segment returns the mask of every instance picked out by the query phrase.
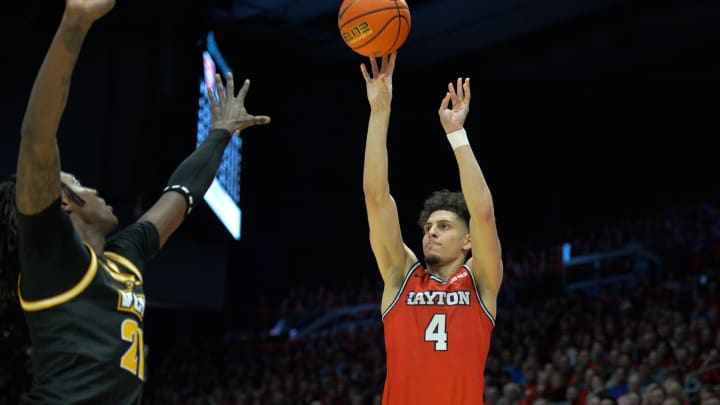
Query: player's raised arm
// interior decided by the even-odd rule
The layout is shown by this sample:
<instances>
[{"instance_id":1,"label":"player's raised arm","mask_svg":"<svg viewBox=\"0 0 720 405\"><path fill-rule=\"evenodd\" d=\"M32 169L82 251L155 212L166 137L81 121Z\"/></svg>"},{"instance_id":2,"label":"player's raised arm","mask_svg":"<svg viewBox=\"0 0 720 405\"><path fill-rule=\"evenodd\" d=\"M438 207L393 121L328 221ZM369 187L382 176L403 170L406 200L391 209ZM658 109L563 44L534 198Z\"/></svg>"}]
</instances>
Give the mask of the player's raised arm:
<instances>
[{"instance_id":1,"label":"player's raised arm","mask_svg":"<svg viewBox=\"0 0 720 405\"><path fill-rule=\"evenodd\" d=\"M35 79L22 123L20 146L17 165L16 194L16 204L20 213L28 215L35 214L50 206L61 195L60 168L60 161L56 136L60 121L66 105L72 73L87 33L93 23L113 8L115 0L67 0L62 19Z\"/></svg>"},{"instance_id":2,"label":"player's raised arm","mask_svg":"<svg viewBox=\"0 0 720 405\"><path fill-rule=\"evenodd\" d=\"M221 76L217 75L215 82L217 88L207 88L210 99L213 126L205 140L175 170L171 176L167 186L159 199L138 221L150 221L158 231L161 247L178 228L196 204L200 202L211 184L220 164L224 151L232 136L251 126L270 123L270 117L261 115L257 116L248 114L244 103L250 84L250 80L245 80L239 93L235 96L233 74L227 73L227 90L223 85Z\"/></svg>"},{"instance_id":3,"label":"player's raised arm","mask_svg":"<svg viewBox=\"0 0 720 405\"><path fill-rule=\"evenodd\" d=\"M396 203L390 193L388 177L388 155L386 146L391 107L392 91L392 77L395 65L396 53L382 58L380 68L374 58L370 58L371 75L365 65L361 65L361 70L366 83L367 95L371 110L368 126L364 161L363 180L363 187L370 231L370 243L386 286L400 286L407 270L416 258L403 243Z\"/></svg>"},{"instance_id":4,"label":"player's raised arm","mask_svg":"<svg viewBox=\"0 0 720 405\"><path fill-rule=\"evenodd\" d=\"M502 281L503 269L501 257L501 249L496 226L492 196L487 183L468 141L464 126L469 109L471 95L469 78L458 78L456 86L451 83L448 84L448 91L441 103L439 114L441 124L454 151L459 170L462 190L470 215L470 230L472 250L472 256L468 263L478 284L484 303L495 317L497 295Z\"/></svg>"}]
</instances>

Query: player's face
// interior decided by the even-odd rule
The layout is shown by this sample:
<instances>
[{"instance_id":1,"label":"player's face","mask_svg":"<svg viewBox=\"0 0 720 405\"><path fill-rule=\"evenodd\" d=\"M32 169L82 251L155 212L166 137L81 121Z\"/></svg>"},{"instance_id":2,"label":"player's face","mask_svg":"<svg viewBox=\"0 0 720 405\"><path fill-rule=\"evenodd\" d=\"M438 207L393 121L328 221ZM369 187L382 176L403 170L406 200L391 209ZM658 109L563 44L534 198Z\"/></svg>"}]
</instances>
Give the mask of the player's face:
<instances>
[{"instance_id":1,"label":"player's face","mask_svg":"<svg viewBox=\"0 0 720 405\"><path fill-rule=\"evenodd\" d=\"M464 255L470 247L470 238L467 227L464 222L455 213L445 210L439 210L433 212L429 217L424 227L423 245L423 249L425 260L428 265L436 265L454 261L460 255Z\"/></svg>"},{"instance_id":2,"label":"player's face","mask_svg":"<svg viewBox=\"0 0 720 405\"><path fill-rule=\"evenodd\" d=\"M73 175L64 172L60 174L63 185L63 205L68 207L69 211L77 215L86 223L97 228L106 235L116 228L118 224L118 220L113 212L112 207L106 204L104 199L99 197L97 190L83 186Z\"/></svg>"}]
</instances>

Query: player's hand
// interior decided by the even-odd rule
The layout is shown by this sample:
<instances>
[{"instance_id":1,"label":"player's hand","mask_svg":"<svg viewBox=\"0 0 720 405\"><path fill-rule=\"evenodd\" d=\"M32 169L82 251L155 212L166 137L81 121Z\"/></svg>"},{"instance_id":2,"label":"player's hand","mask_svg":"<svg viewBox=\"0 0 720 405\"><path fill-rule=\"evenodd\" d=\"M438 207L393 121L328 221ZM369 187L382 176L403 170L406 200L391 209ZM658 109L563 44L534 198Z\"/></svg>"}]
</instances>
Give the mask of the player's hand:
<instances>
[{"instance_id":1,"label":"player's hand","mask_svg":"<svg viewBox=\"0 0 720 405\"><path fill-rule=\"evenodd\" d=\"M376 58L371 57L370 61L372 72L372 77L368 72L365 64L361 64L361 71L366 83L368 100L372 109L382 109L387 108L389 109L392 97L392 77L394 70L397 52L393 52L392 54L381 57L381 65L379 69Z\"/></svg>"},{"instance_id":2,"label":"player's hand","mask_svg":"<svg viewBox=\"0 0 720 405\"><path fill-rule=\"evenodd\" d=\"M221 74L216 74L215 86L217 90L217 97L213 88L208 88L208 95L210 100L213 128L223 128L234 134L238 133L249 126L269 124L270 117L262 115L255 116L248 113L245 108L244 101L250 85L250 81L246 79L237 96L235 96L234 83L232 73L227 73L226 80L227 88L223 87Z\"/></svg>"},{"instance_id":3,"label":"player's hand","mask_svg":"<svg viewBox=\"0 0 720 405\"><path fill-rule=\"evenodd\" d=\"M65 15L77 21L81 21L89 24L97 20L109 12L115 6L115 0L66 0Z\"/></svg>"},{"instance_id":4,"label":"player's hand","mask_svg":"<svg viewBox=\"0 0 720 405\"><path fill-rule=\"evenodd\" d=\"M465 120L469 111L470 100L471 96L470 89L470 79L466 78L463 83L462 78L458 78L456 87L451 83L448 84L448 91L441 103L439 111L439 117L442 125L446 133L450 133L463 128Z\"/></svg>"}]
</instances>

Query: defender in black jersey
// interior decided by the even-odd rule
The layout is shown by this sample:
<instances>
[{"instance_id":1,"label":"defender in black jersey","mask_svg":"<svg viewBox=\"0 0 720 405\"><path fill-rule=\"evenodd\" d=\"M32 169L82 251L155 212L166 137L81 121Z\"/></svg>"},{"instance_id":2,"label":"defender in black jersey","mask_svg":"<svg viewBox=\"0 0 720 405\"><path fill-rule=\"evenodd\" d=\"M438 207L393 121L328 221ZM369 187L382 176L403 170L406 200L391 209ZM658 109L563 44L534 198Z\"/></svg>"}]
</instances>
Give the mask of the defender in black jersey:
<instances>
[{"instance_id":1,"label":"defender in black jersey","mask_svg":"<svg viewBox=\"0 0 720 405\"><path fill-rule=\"evenodd\" d=\"M236 97L232 74L226 76L227 90L220 75L216 78L217 88L208 89L212 110L213 128L200 146L176 168L160 198L136 223L118 230L118 219L96 190L81 185L72 174L61 172L56 134L67 98L70 78L86 34L94 22L113 8L115 0L67 0L62 20L36 78L24 117L16 178L0 185L0 284L4 298L13 289L25 314L32 343L33 384L23 401L29 404L140 404L145 373L143 318L146 302L143 286L143 269L200 200L211 183L230 138L249 126L269 123L269 117L248 115L243 103L249 86L247 79Z\"/></svg>"}]
</instances>

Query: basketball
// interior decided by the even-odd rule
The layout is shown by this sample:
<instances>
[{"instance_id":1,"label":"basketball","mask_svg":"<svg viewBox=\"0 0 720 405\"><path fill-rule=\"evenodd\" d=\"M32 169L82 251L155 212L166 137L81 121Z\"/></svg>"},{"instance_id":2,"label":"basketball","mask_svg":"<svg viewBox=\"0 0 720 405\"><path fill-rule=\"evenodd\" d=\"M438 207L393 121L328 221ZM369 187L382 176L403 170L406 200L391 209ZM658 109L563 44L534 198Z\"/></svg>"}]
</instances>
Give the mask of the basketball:
<instances>
[{"instance_id":1,"label":"basketball","mask_svg":"<svg viewBox=\"0 0 720 405\"><path fill-rule=\"evenodd\" d=\"M344 0L338 14L338 24L343 40L352 50L361 55L371 57L379 57L387 55L399 49L405 42L409 34L411 23L410 12L405 0Z\"/></svg>"}]
</instances>

